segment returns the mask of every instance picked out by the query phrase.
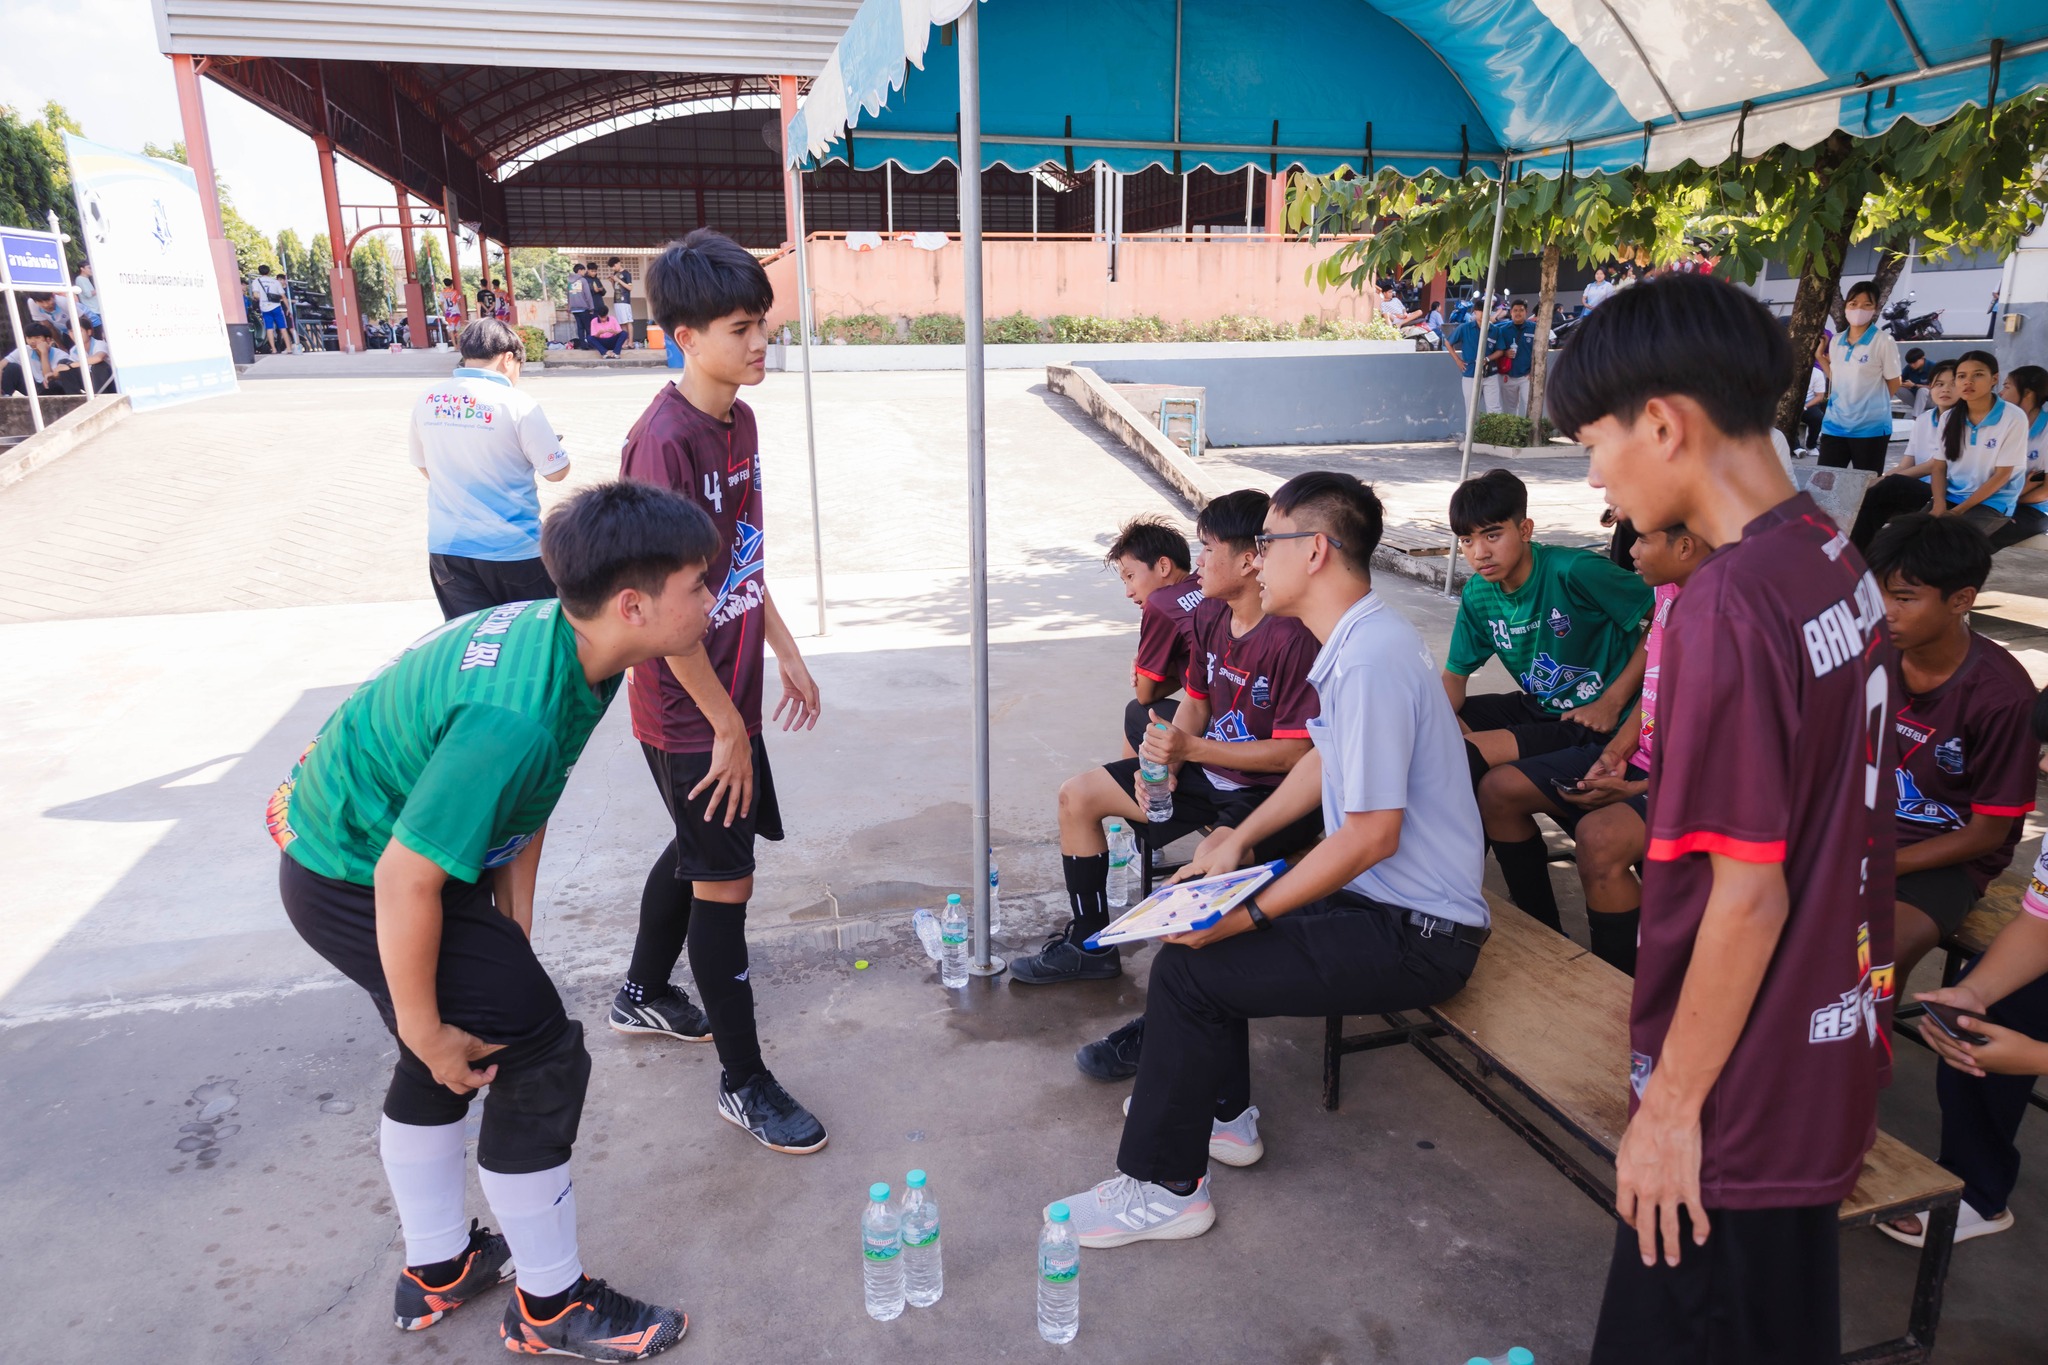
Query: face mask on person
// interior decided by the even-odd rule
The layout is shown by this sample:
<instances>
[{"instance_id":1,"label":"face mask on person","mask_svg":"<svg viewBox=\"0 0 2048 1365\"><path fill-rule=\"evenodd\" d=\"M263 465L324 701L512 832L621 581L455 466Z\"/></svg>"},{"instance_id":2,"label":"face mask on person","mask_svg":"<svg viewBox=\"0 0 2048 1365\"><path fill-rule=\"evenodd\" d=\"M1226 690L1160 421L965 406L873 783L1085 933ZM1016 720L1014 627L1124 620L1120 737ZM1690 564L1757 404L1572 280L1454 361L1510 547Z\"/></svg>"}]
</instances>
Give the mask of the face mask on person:
<instances>
[{"instance_id":1,"label":"face mask on person","mask_svg":"<svg viewBox=\"0 0 2048 1365\"><path fill-rule=\"evenodd\" d=\"M1850 326L1861 327L1868 325L1875 318L1875 309L1867 307L1851 307L1845 309L1845 316Z\"/></svg>"}]
</instances>

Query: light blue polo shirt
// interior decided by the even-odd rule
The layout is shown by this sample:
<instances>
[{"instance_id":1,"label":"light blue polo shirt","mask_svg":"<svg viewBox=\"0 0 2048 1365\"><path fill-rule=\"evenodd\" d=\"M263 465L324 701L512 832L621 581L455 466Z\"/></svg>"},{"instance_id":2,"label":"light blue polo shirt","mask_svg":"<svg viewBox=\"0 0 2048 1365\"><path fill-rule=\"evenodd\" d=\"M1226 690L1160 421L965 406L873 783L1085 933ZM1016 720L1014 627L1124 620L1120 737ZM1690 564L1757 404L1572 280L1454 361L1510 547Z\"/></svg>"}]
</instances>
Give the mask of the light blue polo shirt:
<instances>
[{"instance_id":1,"label":"light blue polo shirt","mask_svg":"<svg viewBox=\"0 0 2048 1365\"><path fill-rule=\"evenodd\" d=\"M429 552L502 563L539 557L540 517L535 477L565 470L570 460L536 400L493 370L459 366L449 379L435 382L414 405L409 434L411 463L429 473Z\"/></svg>"},{"instance_id":2,"label":"light blue polo shirt","mask_svg":"<svg viewBox=\"0 0 2048 1365\"><path fill-rule=\"evenodd\" d=\"M1308 674L1321 702L1320 716L1307 724L1322 764L1322 805L1326 832L1339 829L1346 813L1399 809L1404 814L1397 850L1347 883L1347 889L1374 900L1469 925L1487 928L1491 919L1482 889L1485 843L1459 726L1440 679L1440 670L1413 625L1371 591L1343 614Z\"/></svg>"},{"instance_id":3,"label":"light blue polo shirt","mask_svg":"<svg viewBox=\"0 0 2048 1365\"><path fill-rule=\"evenodd\" d=\"M2027 468L2028 424L2023 410L1998 397L1981 423L1970 420L1967 406L1959 403L1950 409L1946 420L1965 424L1959 459L1948 466L1946 488L1947 503L1952 507L1968 499L1998 466L2013 470L1999 490L1985 498L1982 505L2010 517L2024 485Z\"/></svg>"},{"instance_id":4,"label":"light blue polo shirt","mask_svg":"<svg viewBox=\"0 0 2048 1365\"><path fill-rule=\"evenodd\" d=\"M1830 343L1831 390L1822 426L1823 434L1850 437L1888 436L1892 433L1891 393L1886 381L1901 378L1902 366L1895 340L1873 321L1853 340L1845 330Z\"/></svg>"}]
</instances>

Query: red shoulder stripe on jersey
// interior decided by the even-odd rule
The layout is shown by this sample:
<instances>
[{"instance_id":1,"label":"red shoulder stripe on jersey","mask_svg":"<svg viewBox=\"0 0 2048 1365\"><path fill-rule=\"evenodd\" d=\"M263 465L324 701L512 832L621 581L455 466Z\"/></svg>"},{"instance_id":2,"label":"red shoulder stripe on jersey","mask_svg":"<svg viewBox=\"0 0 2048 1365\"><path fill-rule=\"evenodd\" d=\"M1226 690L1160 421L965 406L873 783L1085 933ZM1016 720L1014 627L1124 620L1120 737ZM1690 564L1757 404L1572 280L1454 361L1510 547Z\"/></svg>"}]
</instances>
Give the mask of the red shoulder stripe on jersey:
<instances>
[{"instance_id":1,"label":"red shoulder stripe on jersey","mask_svg":"<svg viewBox=\"0 0 2048 1365\"><path fill-rule=\"evenodd\" d=\"M1196 700L1205 701L1209 700L1209 694L1197 691L1190 685L1186 689L1189 697Z\"/></svg>"},{"instance_id":2,"label":"red shoulder stripe on jersey","mask_svg":"<svg viewBox=\"0 0 2048 1365\"><path fill-rule=\"evenodd\" d=\"M1694 852L1717 853L1746 862L1759 863L1784 862L1787 846L1783 840L1766 842L1743 840L1709 831L1693 831L1674 839L1652 839L1648 845L1647 858L1654 861L1672 861Z\"/></svg>"},{"instance_id":3,"label":"red shoulder stripe on jersey","mask_svg":"<svg viewBox=\"0 0 2048 1365\"><path fill-rule=\"evenodd\" d=\"M1973 813L1999 817L2017 817L2026 815L2034 809L2034 803L2030 801L2023 805L1998 806L1973 802L1970 808Z\"/></svg>"},{"instance_id":4,"label":"red shoulder stripe on jersey","mask_svg":"<svg viewBox=\"0 0 2048 1365\"><path fill-rule=\"evenodd\" d=\"M1166 676L1148 670L1139 665L1134 665L1134 671L1139 675L1157 682L1167 682Z\"/></svg>"},{"instance_id":5,"label":"red shoulder stripe on jersey","mask_svg":"<svg viewBox=\"0 0 2048 1365\"><path fill-rule=\"evenodd\" d=\"M1271 733L1271 739L1300 739L1305 740L1310 738L1310 734L1306 729L1290 730L1274 729Z\"/></svg>"}]
</instances>

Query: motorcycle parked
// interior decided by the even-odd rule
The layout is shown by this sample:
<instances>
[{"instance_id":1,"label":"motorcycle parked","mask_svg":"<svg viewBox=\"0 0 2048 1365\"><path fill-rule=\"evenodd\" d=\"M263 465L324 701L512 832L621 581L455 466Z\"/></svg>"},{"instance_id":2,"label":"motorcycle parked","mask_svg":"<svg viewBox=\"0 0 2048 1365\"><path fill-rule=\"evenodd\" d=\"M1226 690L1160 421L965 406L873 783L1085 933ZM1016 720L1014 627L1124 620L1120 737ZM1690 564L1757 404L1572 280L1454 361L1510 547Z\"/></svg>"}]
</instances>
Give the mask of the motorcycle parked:
<instances>
[{"instance_id":1,"label":"motorcycle parked","mask_svg":"<svg viewBox=\"0 0 2048 1365\"><path fill-rule=\"evenodd\" d=\"M1898 341L1921 340L1941 337L1944 333L1941 319L1943 310L1937 309L1921 315L1911 315L1911 305L1917 296L1909 293L1906 297L1892 302L1883 312L1883 327Z\"/></svg>"}]
</instances>

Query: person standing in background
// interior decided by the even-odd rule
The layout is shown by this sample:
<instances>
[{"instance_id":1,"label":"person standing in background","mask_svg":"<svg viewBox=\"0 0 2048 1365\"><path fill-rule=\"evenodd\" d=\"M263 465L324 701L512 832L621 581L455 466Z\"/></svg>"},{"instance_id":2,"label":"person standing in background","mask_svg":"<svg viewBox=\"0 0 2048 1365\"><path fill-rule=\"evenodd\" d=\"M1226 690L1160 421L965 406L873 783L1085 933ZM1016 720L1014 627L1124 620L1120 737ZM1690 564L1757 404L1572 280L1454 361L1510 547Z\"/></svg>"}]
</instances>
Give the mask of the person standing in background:
<instances>
[{"instance_id":1,"label":"person standing in background","mask_svg":"<svg viewBox=\"0 0 2048 1365\"><path fill-rule=\"evenodd\" d=\"M1830 389L1817 458L1822 467L1851 467L1880 474L1892 435L1891 399L1901 385L1903 366L1895 340L1877 324L1877 296L1870 282L1852 285L1845 299L1846 329L1821 353L1820 362L1829 379Z\"/></svg>"},{"instance_id":2,"label":"person standing in background","mask_svg":"<svg viewBox=\"0 0 2048 1365\"><path fill-rule=\"evenodd\" d=\"M589 325L595 309L595 300L592 290L592 283L586 275L586 267L580 262L572 265L572 277L568 286L567 304L574 327L574 346L579 349L589 349Z\"/></svg>"},{"instance_id":3,"label":"person standing in background","mask_svg":"<svg viewBox=\"0 0 2048 1365\"><path fill-rule=\"evenodd\" d=\"M607 277L611 293L611 314L621 327L623 339L622 344L626 349L633 346L632 328L634 320L632 302L632 272L620 268L620 258L615 256L609 259Z\"/></svg>"}]
</instances>

